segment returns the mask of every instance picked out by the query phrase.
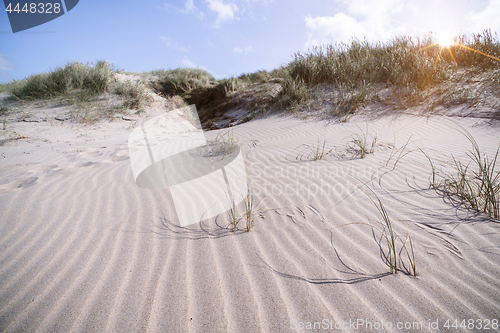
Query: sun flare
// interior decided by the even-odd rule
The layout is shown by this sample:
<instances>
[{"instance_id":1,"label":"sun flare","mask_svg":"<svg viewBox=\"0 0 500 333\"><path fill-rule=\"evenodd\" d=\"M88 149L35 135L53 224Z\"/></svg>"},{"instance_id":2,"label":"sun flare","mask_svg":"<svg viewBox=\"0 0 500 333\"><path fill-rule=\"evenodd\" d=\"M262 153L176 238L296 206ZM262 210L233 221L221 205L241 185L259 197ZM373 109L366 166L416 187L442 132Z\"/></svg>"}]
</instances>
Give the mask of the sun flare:
<instances>
[{"instance_id":1,"label":"sun flare","mask_svg":"<svg viewBox=\"0 0 500 333\"><path fill-rule=\"evenodd\" d=\"M435 35L436 42L442 47L440 48L448 48L456 44L456 42L454 38L451 34L447 33L439 33Z\"/></svg>"}]
</instances>

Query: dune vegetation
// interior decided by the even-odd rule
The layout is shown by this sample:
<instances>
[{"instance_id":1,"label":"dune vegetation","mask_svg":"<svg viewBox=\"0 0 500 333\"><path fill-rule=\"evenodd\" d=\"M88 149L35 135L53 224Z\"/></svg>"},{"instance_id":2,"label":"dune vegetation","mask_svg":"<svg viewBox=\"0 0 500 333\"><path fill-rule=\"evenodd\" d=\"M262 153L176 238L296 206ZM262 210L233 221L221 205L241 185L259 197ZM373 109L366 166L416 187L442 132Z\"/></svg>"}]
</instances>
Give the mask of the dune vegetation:
<instances>
[{"instance_id":1,"label":"dune vegetation","mask_svg":"<svg viewBox=\"0 0 500 333\"><path fill-rule=\"evenodd\" d=\"M150 89L156 94L166 97L180 96L187 104L195 104L205 127L221 117L231 108L243 107L249 112L245 120L271 112L290 112L323 109L325 116L338 117L345 121L361 107L374 103L381 103L397 109L402 109L418 106L431 111L440 106L466 105L472 107L484 105L499 109L500 73L500 42L497 37L488 30L476 34L459 36L451 46L442 47L430 36L425 38L397 37L386 43L371 43L354 39L350 44L327 45L314 48L306 53L295 53L288 65L269 71L263 70L217 81L206 69L183 68L137 73L145 79L140 83L117 82L114 73L122 73L104 60L95 64L71 63L48 72L33 75L25 79L0 85L0 92L9 91L11 100L29 101L58 98L70 103L91 101L106 93L113 93L126 98L122 107L140 110L147 104L145 90Z\"/></svg>"}]
</instances>

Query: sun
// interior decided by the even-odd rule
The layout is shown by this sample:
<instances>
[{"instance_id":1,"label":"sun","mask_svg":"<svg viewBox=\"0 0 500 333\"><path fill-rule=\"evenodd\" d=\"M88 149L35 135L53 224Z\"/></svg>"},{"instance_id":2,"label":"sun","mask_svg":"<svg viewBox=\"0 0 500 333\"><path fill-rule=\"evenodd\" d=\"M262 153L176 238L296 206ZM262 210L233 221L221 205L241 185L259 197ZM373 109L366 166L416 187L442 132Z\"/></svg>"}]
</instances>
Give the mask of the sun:
<instances>
[{"instance_id":1,"label":"sun","mask_svg":"<svg viewBox=\"0 0 500 333\"><path fill-rule=\"evenodd\" d=\"M434 36L436 40L437 44L439 44L441 48L450 48L450 47L455 45L457 43L456 42L453 35L452 35L448 33L442 32L434 35Z\"/></svg>"}]
</instances>

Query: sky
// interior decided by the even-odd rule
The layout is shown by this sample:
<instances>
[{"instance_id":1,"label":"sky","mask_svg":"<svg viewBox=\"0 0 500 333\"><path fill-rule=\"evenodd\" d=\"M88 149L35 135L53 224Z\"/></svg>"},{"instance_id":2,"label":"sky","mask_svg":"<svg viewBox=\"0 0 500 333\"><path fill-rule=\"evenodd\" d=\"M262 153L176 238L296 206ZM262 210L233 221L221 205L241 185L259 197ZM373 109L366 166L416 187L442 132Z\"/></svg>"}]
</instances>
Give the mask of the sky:
<instances>
[{"instance_id":1,"label":"sky","mask_svg":"<svg viewBox=\"0 0 500 333\"><path fill-rule=\"evenodd\" d=\"M153 0L134 1L130 0L81 0L72 10L52 21L18 33L12 33L6 11L0 12L0 83L17 80L62 66L69 62L79 61L84 63L105 60L112 64L114 68L131 72L147 72L152 70L185 67L203 68L219 79L262 70L271 70L290 63L295 52L305 53L314 46L328 44L348 43L354 38L371 42L386 42L397 36L424 36L429 32L454 35L477 33L489 28L494 33L500 33L500 0L244 0L181 0L175 1Z\"/></svg>"}]
</instances>

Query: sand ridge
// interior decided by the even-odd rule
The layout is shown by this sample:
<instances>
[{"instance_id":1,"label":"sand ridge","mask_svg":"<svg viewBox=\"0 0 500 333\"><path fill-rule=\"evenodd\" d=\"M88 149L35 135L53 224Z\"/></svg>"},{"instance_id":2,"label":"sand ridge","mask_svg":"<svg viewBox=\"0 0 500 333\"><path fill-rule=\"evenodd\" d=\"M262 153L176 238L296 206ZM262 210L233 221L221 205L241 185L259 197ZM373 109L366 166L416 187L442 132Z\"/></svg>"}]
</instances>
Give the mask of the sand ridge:
<instances>
[{"instance_id":1,"label":"sand ridge","mask_svg":"<svg viewBox=\"0 0 500 333\"><path fill-rule=\"evenodd\" d=\"M394 332L396 323L422 323L422 329L406 330L414 332L433 332L429 324L437 320L443 332L446 320L493 320L500 314L500 224L429 188L430 164L420 152L413 151L396 163L397 156L390 159L392 147L401 147L410 139L408 150L424 147L434 157L454 156L464 159L469 146L468 140L457 132L455 122L467 129L490 155L496 151L500 140L497 124L471 118L424 117L406 115L371 119L356 115L345 124L274 116L239 125L231 129L241 148L257 201L261 201L262 212L249 233L226 229L229 220L224 216L185 227L178 225L170 191L142 189L135 184L128 156L127 139L134 124L123 121L83 126L69 123L15 123L16 131L28 138L5 143L1 148L0 170L0 331L79 332L289 332L308 323L327 323L335 329L318 328L306 331L370 332L366 322L385 324L385 331ZM379 235L361 222L376 223L380 218L374 205L358 187L364 181L383 201L399 234L411 233L416 253L417 278L406 275L407 265L397 274L390 274L378 243L385 249ZM377 135L376 151L361 160L349 146L351 134L363 132ZM299 146L316 144L325 140L328 156L313 162ZM343 323L366 321L355 330ZM456 332L471 331L459 327Z\"/></svg>"}]
</instances>

